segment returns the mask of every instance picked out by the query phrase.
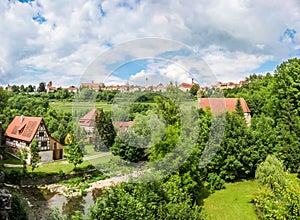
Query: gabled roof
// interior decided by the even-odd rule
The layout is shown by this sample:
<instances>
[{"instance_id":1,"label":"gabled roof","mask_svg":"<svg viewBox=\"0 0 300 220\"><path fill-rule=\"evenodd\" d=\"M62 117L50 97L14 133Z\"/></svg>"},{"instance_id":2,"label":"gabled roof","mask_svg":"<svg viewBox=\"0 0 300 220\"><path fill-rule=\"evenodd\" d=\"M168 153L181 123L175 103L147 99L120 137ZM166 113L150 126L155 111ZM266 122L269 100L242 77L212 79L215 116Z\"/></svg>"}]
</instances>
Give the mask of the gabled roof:
<instances>
[{"instance_id":1,"label":"gabled roof","mask_svg":"<svg viewBox=\"0 0 300 220\"><path fill-rule=\"evenodd\" d=\"M238 100L240 100L241 106L243 110L244 113L250 113L250 110L244 98L199 98L198 101L198 106L202 108L204 110L208 107L210 108L214 116L222 112L229 111L227 112L231 112L235 111Z\"/></svg>"},{"instance_id":2,"label":"gabled roof","mask_svg":"<svg viewBox=\"0 0 300 220\"><path fill-rule=\"evenodd\" d=\"M115 125L113 126L122 127L129 127L133 125L133 121L116 121L112 123Z\"/></svg>"},{"instance_id":3,"label":"gabled roof","mask_svg":"<svg viewBox=\"0 0 300 220\"><path fill-rule=\"evenodd\" d=\"M116 121L112 123L114 124L113 125L118 128L118 131L126 131L129 127L133 125L133 121Z\"/></svg>"},{"instance_id":4,"label":"gabled roof","mask_svg":"<svg viewBox=\"0 0 300 220\"><path fill-rule=\"evenodd\" d=\"M39 126L43 120L41 117L32 117L20 116L16 116L12 122L9 125L5 133L5 136L10 137L16 139L22 140L27 142L31 142L35 135Z\"/></svg>"},{"instance_id":5,"label":"gabled roof","mask_svg":"<svg viewBox=\"0 0 300 220\"><path fill-rule=\"evenodd\" d=\"M80 117L79 124L81 126L94 126L94 122L96 117L96 115L98 112L98 110L97 109L93 109L84 116L81 119Z\"/></svg>"}]
</instances>

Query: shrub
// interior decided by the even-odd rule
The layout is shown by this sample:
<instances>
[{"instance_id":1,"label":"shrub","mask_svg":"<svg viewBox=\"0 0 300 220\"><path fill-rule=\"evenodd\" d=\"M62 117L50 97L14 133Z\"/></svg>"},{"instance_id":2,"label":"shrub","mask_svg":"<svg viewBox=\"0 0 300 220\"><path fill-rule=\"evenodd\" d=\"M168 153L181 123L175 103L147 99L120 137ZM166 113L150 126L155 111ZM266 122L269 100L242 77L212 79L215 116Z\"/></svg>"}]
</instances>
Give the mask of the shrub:
<instances>
[{"instance_id":1,"label":"shrub","mask_svg":"<svg viewBox=\"0 0 300 220\"><path fill-rule=\"evenodd\" d=\"M300 213L300 187L299 180L291 175L284 171L284 167L281 161L280 161L274 156L268 156L265 162L259 165L256 172L256 177L259 183L260 183L260 187L255 196L254 203L257 210L258 216L263 219L299 219Z\"/></svg>"},{"instance_id":2,"label":"shrub","mask_svg":"<svg viewBox=\"0 0 300 220\"><path fill-rule=\"evenodd\" d=\"M209 173L208 176L209 188L211 192L215 192L213 191L223 189L225 188L225 181L219 176L215 173Z\"/></svg>"}]
</instances>

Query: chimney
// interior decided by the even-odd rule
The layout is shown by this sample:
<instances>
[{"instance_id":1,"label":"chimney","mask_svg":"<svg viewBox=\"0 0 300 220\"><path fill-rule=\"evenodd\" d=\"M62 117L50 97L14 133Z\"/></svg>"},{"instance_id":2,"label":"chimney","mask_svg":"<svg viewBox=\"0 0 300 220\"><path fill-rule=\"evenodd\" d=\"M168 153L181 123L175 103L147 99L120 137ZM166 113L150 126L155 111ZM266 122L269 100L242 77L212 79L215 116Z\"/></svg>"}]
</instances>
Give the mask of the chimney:
<instances>
[{"instance_id":1,"label":"chimney","mask_svg":"<svg viewBox=\"0 0 300 220\"><path fill-rule=\"evenodd\" d=\"M201 93L200 88L197 92L197 96L198 106L199 109L202 108L201 105Z\"/></svg>"},{"instance_id":2,"label":"chimney","mask_svg":"<svg viewBox=\"0 0 300 220\"><path fill-rule=\"evenodd\" d=\"M22 125L24 118L24 116L22 114L20 118L20 122Z\"/></svg>"},{"instance_id":3,"label":"chimney","mask_svg":"<svg viewBox=\"0 0 300 220\"><path fill-rule=\"evenodd\" d=\"M194 83L194 79L192 77L192 86Z\"/></svg>"}]
</instances>

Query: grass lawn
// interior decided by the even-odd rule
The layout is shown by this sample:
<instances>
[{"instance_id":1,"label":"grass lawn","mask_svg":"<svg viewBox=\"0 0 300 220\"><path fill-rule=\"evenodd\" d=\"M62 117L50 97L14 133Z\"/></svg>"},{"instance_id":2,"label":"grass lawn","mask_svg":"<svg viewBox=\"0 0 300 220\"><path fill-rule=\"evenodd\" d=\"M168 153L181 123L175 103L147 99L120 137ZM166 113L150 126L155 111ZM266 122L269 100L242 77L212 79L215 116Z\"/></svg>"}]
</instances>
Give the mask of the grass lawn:
<instances>
[{"instance_id":1,"label":"grass lawn","mask_svg":"<svg viewBox=\"0 0 300 220\"><path fill-rule=\"evenodd\" d=\"M89 163L92 164L94 166L105 164L109 163L110 162L112 161L110 160L116 157L112 155L107 155L99 158L91 159L90 158Z\"/></svg>"},{"instance_id":2,"label":"grass lawn","mask_svg":"<svg viewBox=\"0 0 300 220\"><path fill-rule=\"evenodd\" d=\"M65 173L70 173L73 171L74 167L74 165L67 162L67 160L60 160L62 161L57 161L44 163L40 164L33 172L37 172L52 173L57 173L61 170ZM82 161L84 162L76 166L79 168L83 168L87 167L90 163L87 161ZM28 166L28 171L31 172L31 167Z\"/></svg>"},{"instance_id":3,"label":"grass lawn","mask_svg":"<svg viewBox=\"0 0 300 220\"><path fill-rule=\"evenodd\" d=\"M253 199L253 194L257 188L257 183L251 180L251 181L240 182L234 183L230 183L226 184L226 189L221 190L214 193L204 200L204 209L206 212L208 219L215 220L241 220L239 219L247 220L258 219L256 215L253 203L251 203L252 197Z\"/></svg>"},{"instance_id":4,"label":"grass lawn","mask_svg":"<svg viewBox=\"0 0 300 220\"><path fill-rule=\"evenodd\" d=\"M90 144L86 145L85 146L85 152L84 156L91 156L101 154L104 152L98 152L94 150L94 145Z\"/></svg>"},{"instance_id":5,"label":"grass lawn","mask_svg":"<svg viewBox=\"0 0 300 220\"><path fill-rule=\"evenodd\" d=\"M4 158L3 160L0 160L0 164L21 164L21 161L15 157L12 156L12 155L5 153Z\"/></svg>"},{"instance_id":6,"label":"grass lawn","mask_svg":"<svg viewBox=\"0 0 300 220\"><path fill-rule=\"evenodd\" d=\"M64 102L59 101L55 102L51 102L50 105L50 106L57 110L61 110L63 111L72 113L72 110L78 111L83 110L91 110L94 108L101 108L105 111L107 111L111 109L111 104L109 104L105 102L91 102L93 103L85 102Z\"/></svg>"}]
</instances>

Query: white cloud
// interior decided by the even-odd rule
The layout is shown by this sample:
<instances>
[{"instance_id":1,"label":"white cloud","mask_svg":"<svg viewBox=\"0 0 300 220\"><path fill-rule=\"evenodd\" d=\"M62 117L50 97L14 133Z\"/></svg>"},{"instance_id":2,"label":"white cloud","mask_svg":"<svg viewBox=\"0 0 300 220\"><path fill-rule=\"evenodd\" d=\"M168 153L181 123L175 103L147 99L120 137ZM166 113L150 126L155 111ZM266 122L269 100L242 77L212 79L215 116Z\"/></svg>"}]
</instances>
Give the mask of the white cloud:
<instances>
[{"instance_id":1,"label":"white cloud","mask_svg":"<svg viewBox=\"0 0 300 220\"><path fill-rule=\"evenodd\" d=\"M29 67L49 74L48 78L58 79L63 75L65 84L71 84L75 77L77 81L91 62L112 45L117 45L127 41L145 37L158 37L170 39L182 42L194 48L199 52L217 74L221 74L224 79L232 79L242 78L268 60L282 60L294 55L296 45L300 44L300 6L298 0L287 0L283 5L281 0L252 1L248 0L232 0L228 1L218 0L207 1L199 0L184 1L180 0L168 1L126 1L127 5L118 0L73 0L71 4L67 1L60 1L44 0L34 1L30 4L16 1L0 1L0 32L1 36L0 47L0 85L22 76ZM293 29L297 31L294 37L294 43L289 40L280 42L280 38L287 29ZM172 72L168 77L176 76L177 79L184 80L174 66L169 66L165 74ZM38 13L46 19L45 23L40 24L32 19ZM222 48L223 51L217 51L213 48ZM139 52L142 56L143 52L142 48Z\"/></svg>"},{"instance_id":2,"label":"white cloud","mask_svg":"<svg viewBox=\"0 0 300 220\"><path fill-rule=\"evenodd\" d=\"M130 76L130 83L132 84L145 85L146 79L147 77L148 81L148 85L156 85L160 83L162 83L165 85L169 84L172 80L173 83L177 82L178 84L182 82L192 83L191 82L191 77L189 77L189 73L181 66L175 63L171 63L166 61L158 60L160 61L155 61L151 60L153 61L149 61L149 63L146 67L146 69L144 69L137 73Z\"/></svg>"},{"instance_id":3,"label":"white cloud","mask_svg":"<svg viewBox=\"0 0 300 220\"><path fill-rule=\"evenodd\" d=\"M206 54L205 54L203 58L207 63L213 72L216 76L218 81L237 81L243 79L250 74L254 73L254 69L255 70L260 67L260 65L269 60L273 60L273 57L269 55L261 55L249 54L242 52L234 52L224 51L219 49L213 48L215 49L208 50Z\"/></svg>"}]
</instances>

